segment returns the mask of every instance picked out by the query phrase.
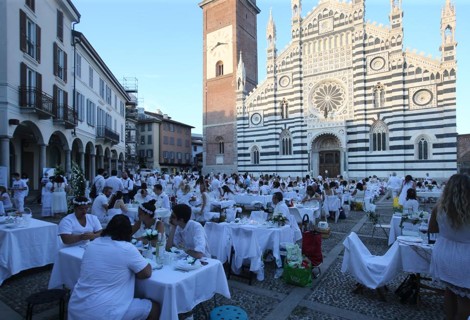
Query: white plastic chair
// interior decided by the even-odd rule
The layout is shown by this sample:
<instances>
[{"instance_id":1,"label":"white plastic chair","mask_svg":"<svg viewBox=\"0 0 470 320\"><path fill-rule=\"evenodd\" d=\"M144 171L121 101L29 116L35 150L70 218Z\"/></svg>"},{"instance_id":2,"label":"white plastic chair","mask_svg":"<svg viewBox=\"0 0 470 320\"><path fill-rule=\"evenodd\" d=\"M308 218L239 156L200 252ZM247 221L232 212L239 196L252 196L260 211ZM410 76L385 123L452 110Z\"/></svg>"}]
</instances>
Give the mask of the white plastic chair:
<instances>
[{"instance_id":1,"label":"white plastic chair","mask_svg":"<svg viewBox=\"0 0 470 320\"><path fill-rule=\"evenodd\" d=\"M344 241L343 244L345 248L341 271L344 273L349 273L361 284L371 289L376 289L385 285L389 282L394 279L397 274L401 269L401 258L398 250L400 245L396 241L383 256L376 256L371 254L370 252L357 235L356 233L352 232Z\"/></svg>"},{"instance_id":2,"label":"white plastic chair","mask_svg":"<svg viewBox=\"0 0 470 320\"><path fill-rule=\"evenodd\" d=\"M207 222L204 227L207 236L208 242L209 252L211 253L212 257L224 263L227 261L230 255L231 246L230 243L230 236L225 226L217 223Z\"/></svg>"},{"instance_id":3,"label":"white plastic chair","mask_svg":"<svg viewBox=\"0 0 470 320\"><path fill-rule=\"evenodd\" d=\"M267 221L268 216L267 212L263 211L252 211L250 215L250 220L252 220L256 221L260 223Z\"/></svg>"},{"instance_id":4,"label":"white plastic chair","mask_svg":"<svg viewBox=\"0 0 470 320\"><path fill-rule=\"evenodd\" d=\"M239 276L244 261L249 262L249 271L255 273L259 273L262 277L258 277L260 281L264 279L264 266L262 260L262 251L260 247L256 236L252 230L241 228L232 228L230 236L233 250L230 257L230 266L228 279L232 273L232 272ZM251 274L249 280L251 286Z\"/></svg>"},{"instance_id":5,"label":"white plastic chair","mask_svg":"<svg viewBox=\"0 0 470 320\"><path fill-rule=\"evenodd\" d=\"M324 207L324 211L328 213L328 217L330 212L335 212L335 222L336 224L339 218L340 199L335 195L329 195L331 196L326 196L326 198L323 205Z\"/></svg>"}]
</instances>

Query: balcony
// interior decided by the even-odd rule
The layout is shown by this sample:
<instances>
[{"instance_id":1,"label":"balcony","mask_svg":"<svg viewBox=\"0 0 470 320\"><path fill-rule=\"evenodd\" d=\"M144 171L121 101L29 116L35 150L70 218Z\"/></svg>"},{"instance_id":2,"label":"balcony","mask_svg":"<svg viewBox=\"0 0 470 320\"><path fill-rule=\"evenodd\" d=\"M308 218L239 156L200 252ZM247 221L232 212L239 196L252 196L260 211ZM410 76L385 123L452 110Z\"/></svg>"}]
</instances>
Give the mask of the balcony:
<instances>
[{"instance_id":1,"label":"balcony","mask_svg":"<svg viewBox=\"0 0 470 320\"><path fill-rule=\"evenodd\" d=\"M49 119L54 116L53 109L53 98L50 96L34 87L29 87L19 86L19 93L20 109L22 113L36 113L39 119Z\"/></svg>"},{"instance_id":2,"label":"balcony","mask_svg":"<svg viewBox=\"0 0 470 320\"><path fill-rule=\"evenodd\" d=\"M77 114L70 106L59 104L55 104L57 105L53 105L53 107L54 123L60 124L65 126L66 129L71 129L75 128L78 124L78 119Z\"/></svg>"},{"instance_id":3,"label":"balcony","mask_svg":"<svg viewBox=\"0 0 470 320\"><path fill-rule=\"evenodd\" d=\"M106 126L98 126L97 129L97 139L101 139L105 142L109 142L112 144L118 144L120 139L120 135L116 132Z\"/></svg>"}]
</instances>

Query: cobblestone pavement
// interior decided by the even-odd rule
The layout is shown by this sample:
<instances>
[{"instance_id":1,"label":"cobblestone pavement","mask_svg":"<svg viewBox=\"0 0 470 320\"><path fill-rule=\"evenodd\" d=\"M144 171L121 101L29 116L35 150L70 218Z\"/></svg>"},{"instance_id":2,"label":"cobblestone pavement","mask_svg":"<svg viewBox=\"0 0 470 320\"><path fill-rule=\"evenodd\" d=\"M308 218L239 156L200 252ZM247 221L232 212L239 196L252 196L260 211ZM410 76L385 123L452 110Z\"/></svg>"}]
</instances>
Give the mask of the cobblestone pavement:
<instances>
[{"instance_id":1,"label":"cobblestone pavement","mask_svg":"<svg viewBox=\"0 0 470 320\"><path fill-rule=\"evenodd\" d=\"M324 258L321 276L313 281L312 288L301 288L287 284L281 279L274 279L275 263L265 263L265 280L261 282L255 280L250 287L246 280L234 277L229 282L232 299L216 295L217 305L228 304L240 306L247 311L250 319L287 319L291 320L312 319L444 319L443 296L423 295L419 306L400 303L399 298L393 293L404 279L406 274L400 276L388 285L388 291L385 292L386 302L381 301L375 291L366 289L362 295L352 293L356 283L350 275L340 273L343 251L342 241L351 231L355 231L373 254L382 255L388 250L387 239L381 230L376 230L374 238L371 237L372 226L362 212L351 212L346 220L339 220L337 224L330 222L332 232L330 238L323 240L322 247ZM19 315L18 319L25 316L26 307L25 298L31 293L46 289L52 266L25 271L6 280L0 288L0 300ZM36 308L35 313L40 313L39 319L56 319L58 312L57 305L44 305ZM391 202L382 198L375 202L384 222L389 222L392 215ZM209 300L195 309L195 319L205 319L205 313L214 308L214 300ZM40 207L33 208L34 215L39 217ZM58 219L47 219L56 223Z\"/></svg>"}]
</instances>

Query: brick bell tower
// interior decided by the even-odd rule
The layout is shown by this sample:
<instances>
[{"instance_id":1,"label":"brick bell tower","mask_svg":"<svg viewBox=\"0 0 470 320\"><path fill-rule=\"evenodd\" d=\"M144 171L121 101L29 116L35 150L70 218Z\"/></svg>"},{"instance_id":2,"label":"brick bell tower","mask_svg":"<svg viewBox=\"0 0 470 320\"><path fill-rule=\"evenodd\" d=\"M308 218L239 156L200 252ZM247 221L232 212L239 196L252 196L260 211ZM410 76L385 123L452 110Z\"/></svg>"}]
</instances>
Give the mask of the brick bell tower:
<instances>
[{"instance_id":1,"label":"brick bell tower","mask_svg":"<svg viewBox=\"0 0 470 320\"><path fill-rule=\"evenodd\" d=\"M256 0L204 0L198 4L203 9L203 174L220 172L230 174L237 171L237 161L238 153L247 151L237 149L236 99L237 81L237 67L241 54L243 57L243 61L246 72L246 92L250 92L257 84L258 80L257 58L257 15L261 11L256 5Z\"/></svg>"}]
</instances>

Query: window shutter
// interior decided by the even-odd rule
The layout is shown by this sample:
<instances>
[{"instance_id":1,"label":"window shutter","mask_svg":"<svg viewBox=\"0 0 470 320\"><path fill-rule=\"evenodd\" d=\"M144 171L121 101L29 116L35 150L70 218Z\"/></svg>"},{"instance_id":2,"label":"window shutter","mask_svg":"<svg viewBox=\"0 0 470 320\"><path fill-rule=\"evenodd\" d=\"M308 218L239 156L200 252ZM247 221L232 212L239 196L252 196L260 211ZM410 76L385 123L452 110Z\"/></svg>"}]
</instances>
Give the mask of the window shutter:
<instances>
[{"instance_id":1,"label":"window shutter","mask_svg":"<svg viewBox=\"0 0 470 320\"><path fill-rule=\"evenodd\" d=\"M59 10L57 10L57 37L62 43L63 41L63 12Z\"/></svg>"},{"instance_id":2,"label":"window shutter","mask_svg":"<svg viewBox=\"0 0 470 320\"><path fill-rule=\"evenodd\" d=\"M26 45L27 47L26 38L26 14L20 8L19 13L20 11L19 17L20 15L20 24L19 28L20 32L20 50L24 52L26 52Z\"/></svg>"},{"instance_id":3,"label":"window shutter","mask_svg":"<svg viewBox=\"0 0 470 320\"><path fill-rule=\"evenodd\" d=\"M26 73L27 69L26 64L22 62L20 65L20 97L19 105L21 106L25 106L26 104L26 97L27 93L26 82Z\"/></svg>"},{"instance_id":4,"label":"window shutter","mask_svg":"<svg viewBox=\"0 0 470 320\"><path fill-rule=\"evenodd\" d=\"M57 98L58 100L58 94L57 89L58 89L56 85L53 85L53 113L55 117L58 117L59 114L58 109L58 103Z\"/></svg>"},{"instance_id":5,"label":"window shutter","mask_svg":"<svg viewBox=\"0 0 470 320\"><path fill-rule=\"evenodd\" d=\"M41 57L41 29L37 24L36 27L36 59L38 63L40 63Z\"/></svg>"},{"instance_id":6,"label":"window shutter","mask_svg":"<svg viewBox=\"0 0 470 320\"><path fill-rule=\"evenodd\" d=\"M67 82L67 72L68 74L67 67L67 55L64 51L63 56L64 54L64 75L63 79L66 84Z\"/></svg>"},{"instance_id":7,"label":"window shutter","mask_svg":"<svg viewBox=\"0 0 470 320\"><path fill-rule=\"evenodd\" d=\"M44 110L46 106L43 105L42 96L42 76L41 74L36 72L36 105L40 108Z\"/></svg>"},{"instance_id":8,"label":"window shutter","mask_svg":"<svg viewBox=\"0 0 470 320\"><path fill-rule=\"evenodd\" d=\"M58 48L57 44L54 41L53 46L53 74L56 76L58 76L58 58L57 54Z\"/></svg>"}]
</instances>

